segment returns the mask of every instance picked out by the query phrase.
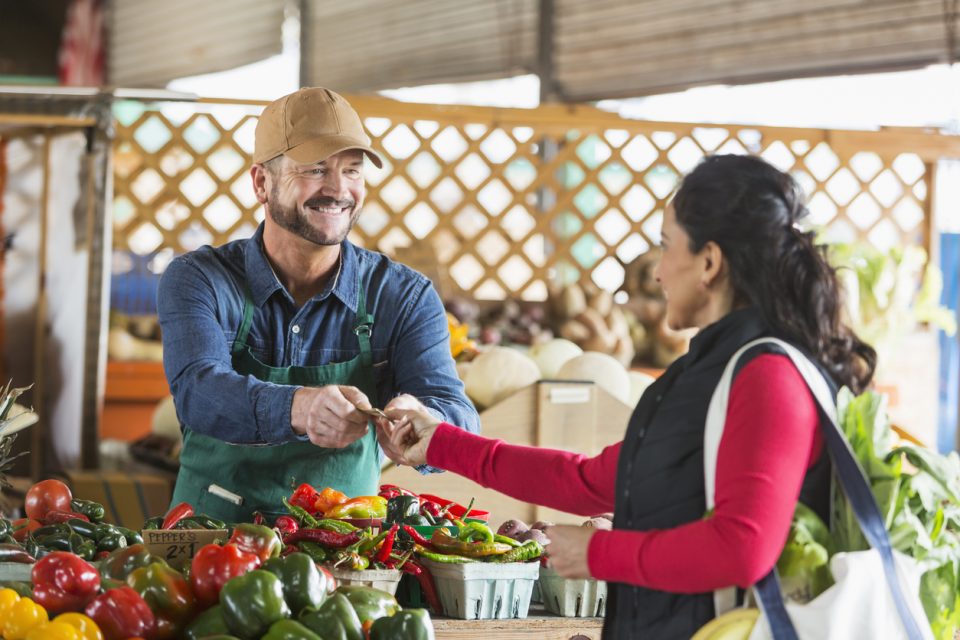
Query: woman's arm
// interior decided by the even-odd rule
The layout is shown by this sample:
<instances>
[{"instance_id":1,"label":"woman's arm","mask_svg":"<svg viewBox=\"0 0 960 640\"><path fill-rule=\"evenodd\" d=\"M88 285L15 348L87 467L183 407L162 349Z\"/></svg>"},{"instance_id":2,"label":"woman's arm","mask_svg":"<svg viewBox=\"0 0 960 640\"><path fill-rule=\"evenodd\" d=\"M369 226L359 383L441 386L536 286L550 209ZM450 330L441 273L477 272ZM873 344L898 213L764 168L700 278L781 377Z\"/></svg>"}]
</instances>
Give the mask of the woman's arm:
<instances>
[{"instance_id":1,"label":"woman's arm","mask_svg":"<svg viewBox=\"0 0 960 640\"><path fill-rule=\"evenodd\" d=\"M786 356L766 354L751 360L736 377L731 391L726 422L718 454L714 516L665 531L598 531L590 540L588 555L591 576L671 592L698 593L734 585L749 587L773 567L784 545L806 470L819 455L822 448L817 407L805 381Z\"/></svg>"}]
</instances>

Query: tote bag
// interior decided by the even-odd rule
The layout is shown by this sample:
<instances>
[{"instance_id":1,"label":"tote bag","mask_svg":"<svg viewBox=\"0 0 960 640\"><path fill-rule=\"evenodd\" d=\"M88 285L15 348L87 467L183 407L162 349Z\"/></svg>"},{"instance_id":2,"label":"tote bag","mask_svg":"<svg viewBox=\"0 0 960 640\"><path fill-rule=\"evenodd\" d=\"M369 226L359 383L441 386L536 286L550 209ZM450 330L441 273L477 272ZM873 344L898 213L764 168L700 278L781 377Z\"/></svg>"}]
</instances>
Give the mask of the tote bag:
<instances>
[{"instance_id":1,"label":"tote bag","mask_svg":"<svg viewBox=\"0 0 960 640\"><path fill-rule=\"evenodd\" d=\"M714 508L717 454L724 427L730 390L737 361L749 349L760 344L775 344L785 351L803 377L826 418L820 421L825 443L836 475L871 549L865 551L838 553L831 558L830 567L836 583L808 603L784 603L775 567L753 587L753 594L762 613L749 639L800 640L850 639L854 638L924 640L933 638L918 595L921 569L913 559L893 550L881 515L865 475L837 422L837 408L829 386L818 368L803 354L790 344L776 338L761 338L744 345L729 360L709 403L704 436L704 466L707 509ZM715 592L715 607L717 616L735 607L735 588Z\"/></svg>"}]
</instances>

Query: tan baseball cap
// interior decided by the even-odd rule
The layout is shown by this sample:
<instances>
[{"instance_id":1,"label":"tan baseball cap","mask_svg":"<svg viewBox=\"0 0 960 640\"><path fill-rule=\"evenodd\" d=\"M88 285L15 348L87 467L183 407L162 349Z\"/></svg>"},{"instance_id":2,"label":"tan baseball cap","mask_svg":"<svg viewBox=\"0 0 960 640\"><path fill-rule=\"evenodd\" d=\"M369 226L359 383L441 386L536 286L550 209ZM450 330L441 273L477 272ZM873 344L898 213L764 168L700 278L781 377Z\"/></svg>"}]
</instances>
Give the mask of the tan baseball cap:
<instances>
[{"instance_id":1,"label":"tan baseball cap","mask_svg":"<svg viewBox=\"0 0 960 640\"><path fill-rule=\"evenodd\" d=\"M255 129L254 163L263 163L283 154L298 162L306 164L320 162L341 151L356 149L363 151L378 168L382 166L382 158L370 147L371 141L365 132L358 114L342 96L328 89L320 87L311 87L298 90L267 105L261 114Z\"/></svg>"}]
</instances>

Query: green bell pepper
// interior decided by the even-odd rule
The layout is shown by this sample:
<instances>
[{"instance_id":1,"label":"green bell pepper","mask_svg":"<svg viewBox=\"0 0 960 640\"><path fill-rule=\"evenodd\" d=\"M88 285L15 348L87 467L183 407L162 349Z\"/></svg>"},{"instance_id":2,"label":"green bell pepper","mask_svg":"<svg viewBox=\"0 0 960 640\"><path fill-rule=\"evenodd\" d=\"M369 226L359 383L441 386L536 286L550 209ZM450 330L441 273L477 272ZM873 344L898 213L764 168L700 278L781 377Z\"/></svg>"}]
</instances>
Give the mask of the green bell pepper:
<instances>
[{"instance_id":1,"label":"green bell pepper","mask_svg":"<svg viewBox=\"0 0 960 640\"><path fill-rule=\"evenodd\" d=\"M282 543L276 531L264 525L259 525L251 523L243 523L236 526L228 542L235 544L242 550L257 555L263 563L271 558L279 556Z\"/></svg>"},{"instance_id":2,"label":"green bell pepper","mask_svg":"<svg viewBox=\"0 0 960 640\"><path fill-rule=\"evenodd\" d=\"M407 517L419 515L420 503L419 498L415 496L399 495L389 499L388 498L385 522L403 523Z\"/></svg>"},{"instance_id":3,"label":"green bell pepper","mask_svg":"<svg viewBox=\"0 0 960 640\"><path fill-rule=\"evenodd\" d=\"M434 630L429 613L426 609L406 609L388 617L383 617L376 620L370 629L370 640L435 640Z\"/></svg>"},{"instance_id":4,"label":"green bell pepper","mask_svg":"<svg viewBox=\"0 0 960 640\"><path fill-rule=\"evenodd\" d=\"M283 586L284 598L294 617L298 616L304 608L309 607L318 608L326 598L328 578L326 574L321 574L311 557L304 553L296 552L281 558L274 558L267 561L261 568L276 575L280 580Z\"/></svg>"},{"instance_id":5,"label":"green bell pepper","mask_svg":"<svg viewBox=\"0 0 960 640\"><path fill-rule=\"evenodd\" d=\"M212 635L229 633L229 629L223 616L222 609L222 605L216 604L202 613L189 624L185 631L184 637L188 640L197 640L204 639Z\"/></svg>"},{"instance_id":6,"label":"green bell pepper","mask_svg":"<svg viewBox=\"0 0 960 640\"><path fill-rule=\"evenodd\" d=\"M356 585L345 585L338 588L337 592L342 594L349 600L362 624L386 616L392 616L401 608L394 596L382 590Z\"/></svg>"},{"instance_id":7,"label":"green bell pepper","mask_svg":"<svg viewBox=\"0 0 960 640\"><path fill-rule=\"evenodd\" d=\"M339 592L335 592L316 610L306 609L301 615L299 621L305 626L326 640L365 640L365 635L362 628L361 622L353 606L346 596Z\"/></svg>"},{"instance_id":8,"label":"green bell pepper","mask_svg":"<svg viewBox=\"0 0 960 640\"><path fill-rule=\"evenodd\" d=\"M290 610L284 599L283 585L278 577L272 573L257 569L229 580L220 591L220 602L227 625L232 633L246 640L254 640L260 638L274 622L289 617Z\"/></svg>"},{"instance_id":9,"label":"green bell pepper","mask_svg":"<svg viewBox=\"0 0 960 640\"><path fill-rule=\"evenodd\" d=\"M300 623L293 620L282 620L272 624L267 634L262 637L261 640L323 640L322 638Z\"/></svg>"},{"instance_id":10,"label":"green bell pepper","mask_svg":"<svg viewBox=\"0 0 960 640\"><path fill-rule=\"evenodd\" d=\"M127 584L142 596L156 616L156 631L154 639L179 638L183 629L195 613L196 603L190 586L184 576L164 563L156 562L134 570L127 577Z\"/></svg>"},{"instance_id":11,"label":"green bell pepper","mask_svg":"<svg viewBox=\"0 0 960 640\"><path fill-rule=\"evenodd\" d=\"M155 562L162 561L149 552L144 544L135 544L113 551L100 562L99 568L102 578L124 582L129 574L137 568L145 567Z\"/></svg>"}]
</instances>

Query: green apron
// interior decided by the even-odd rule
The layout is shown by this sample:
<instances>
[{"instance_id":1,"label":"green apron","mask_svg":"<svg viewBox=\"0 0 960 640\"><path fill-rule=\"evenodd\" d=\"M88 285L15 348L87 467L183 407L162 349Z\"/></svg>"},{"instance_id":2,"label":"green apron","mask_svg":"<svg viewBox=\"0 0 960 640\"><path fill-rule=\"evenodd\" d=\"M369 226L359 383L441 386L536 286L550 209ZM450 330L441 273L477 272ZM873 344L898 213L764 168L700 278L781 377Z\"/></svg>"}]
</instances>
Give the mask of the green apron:
<instances>
[{"instance_id":1,"label":"green apron","mask_svg":"<svg viewBox=\"0 0 960 640\"><path fill-rule=\"evenodd\" d=\"M250 521L255 510L271 517L286 512L280 501L302 483L308 483L319 489L332 487L351 497L376 494L380 470L379 454L374 427L369 425L368 434L343 449L319 447L309 442L299 441L276 445L250 445L232 444L194 432L187 426L184 430L184 441L180 459L180 468L172 503L189 502L196 511L229 522ZM358 337L360 354L350 361L318 366L271 367L257 360L246 343L252 321L254 306L248 289L245 294L242 324L231 348L233 368L239 373L272 383L306 386L348 385L357 387L370 398L375 397L370 338L374 318L366 312L365 294L358 275L358 296L357 321L354 331Z\"/></svg>"}]
</instances>

